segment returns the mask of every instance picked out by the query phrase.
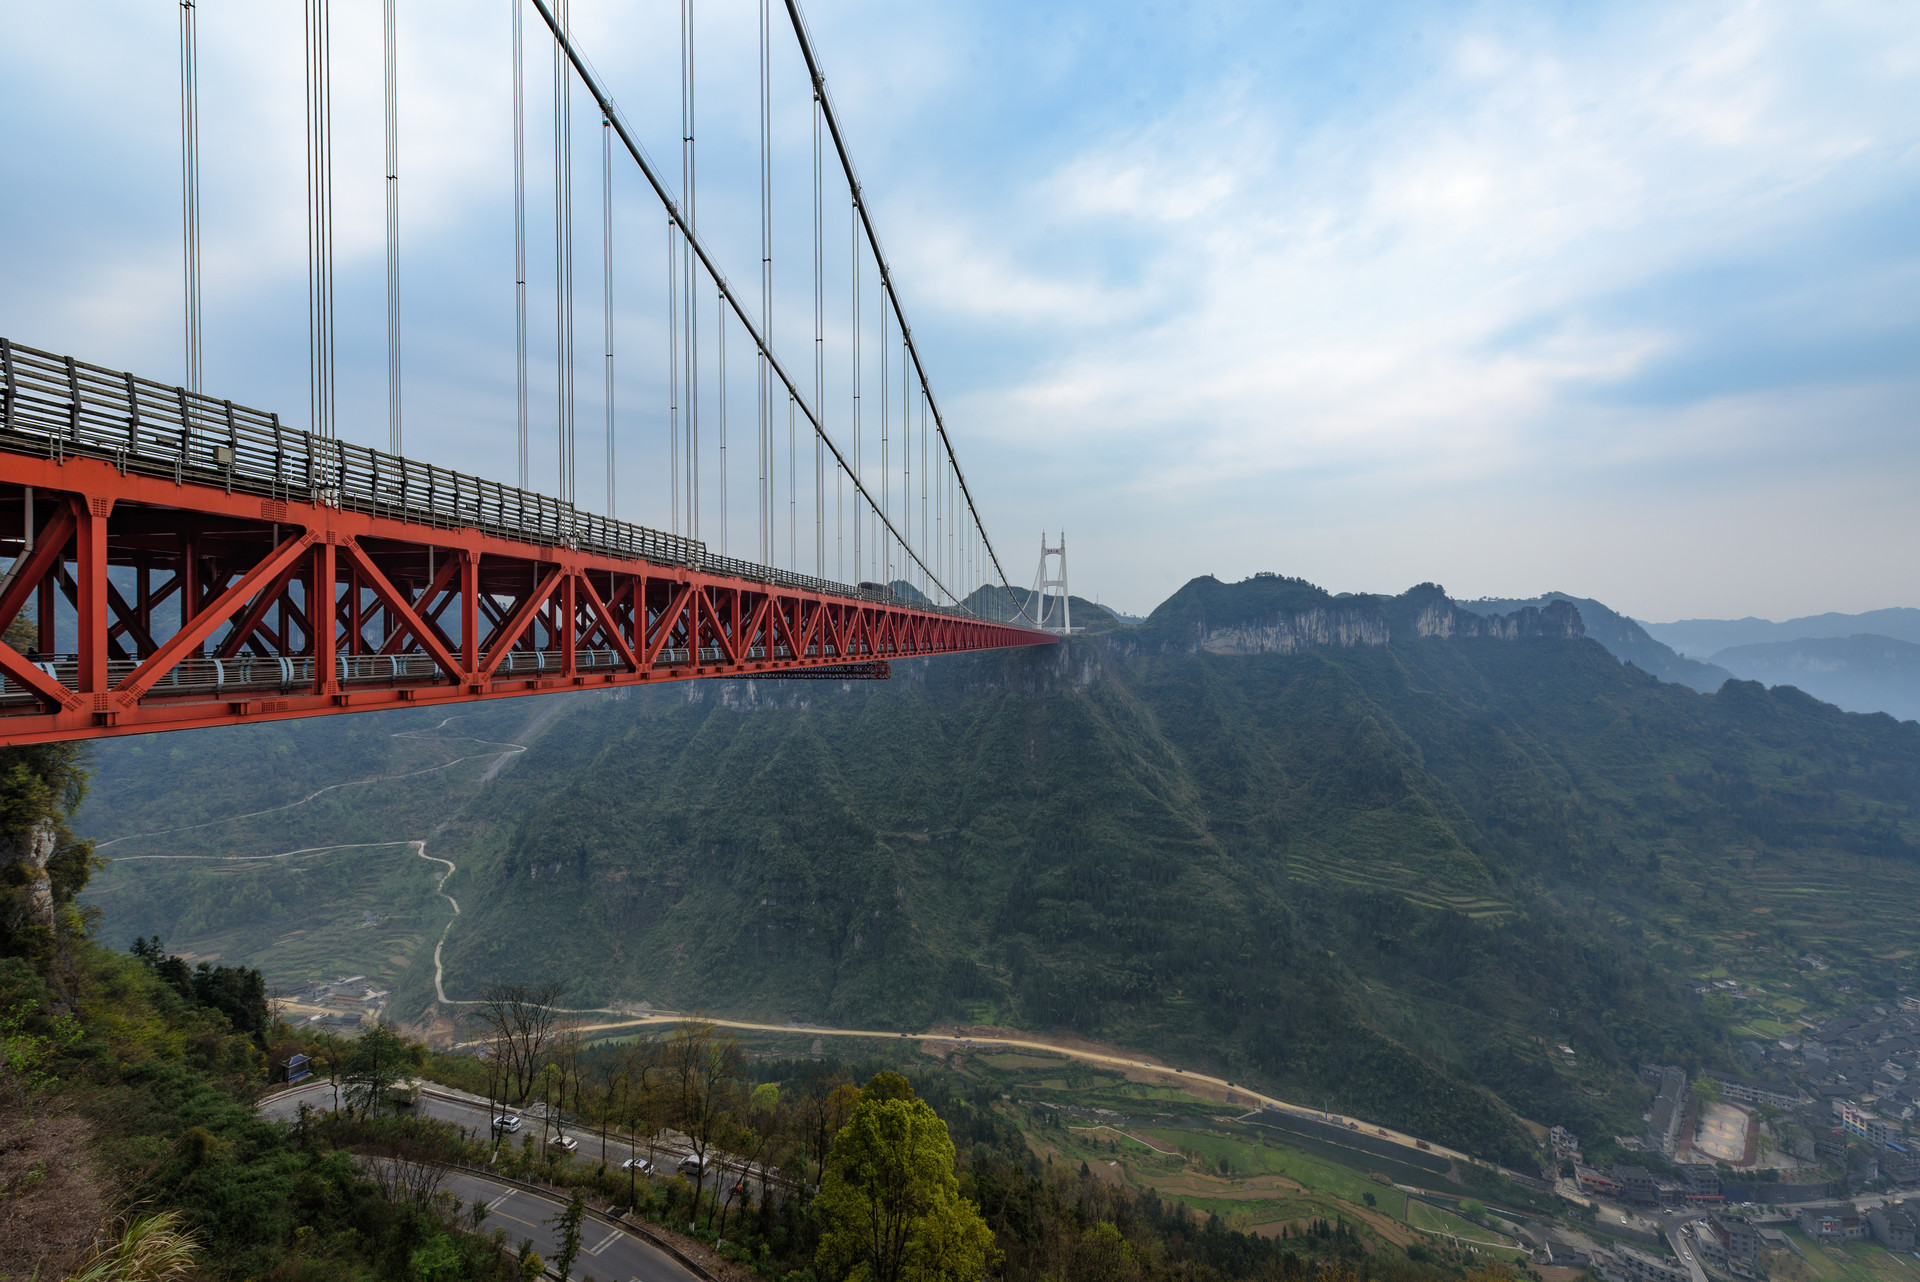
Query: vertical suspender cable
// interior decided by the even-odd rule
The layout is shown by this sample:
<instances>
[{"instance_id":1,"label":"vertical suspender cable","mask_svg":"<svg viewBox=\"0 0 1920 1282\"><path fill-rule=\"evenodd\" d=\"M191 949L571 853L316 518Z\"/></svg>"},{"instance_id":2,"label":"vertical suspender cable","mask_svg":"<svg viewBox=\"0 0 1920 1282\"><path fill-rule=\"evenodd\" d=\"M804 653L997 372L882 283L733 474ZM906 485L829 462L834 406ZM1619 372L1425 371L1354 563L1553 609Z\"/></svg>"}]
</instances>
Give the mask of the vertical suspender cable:
<instances>
[{"instance_id":1,"label":"vertical suspender cable","mask_svg":"<svg viewBox=\"0 0 1920 1282\"><path fill-rule=\"evenodd\" d=\"M401 323L399 291L399 207L397 97L397 0L383 0L384 107L387 262L388 396L391 453L402 454L402 398Z\"/></svg>"},{"instance_id":2,"label":"vertical suspender cable","mask_svg":"<svg viewBox=\"0 0 1920 1282\"><path fill-rule=\"evenodd\" d=\"M770 125L770 0L760 0L760 171L762 242L762 325L767 345L773 345ZM760 353L757 361L759 450L762 474L761 491L762 563L769 566L775 564L773 522L773 429L769 375L765 355Z\"/></svg>"},{"instance_id":3,"label":"vertical suspender cable","mask_svg":"<svg viewBox=\"0 0 1920 1282\"><path fill-rule=\"evenodd\" d=\"M814 405L823 422L826 411L824 391L824 250L821 151L821 122L817 91L813 103L813 226L815 353ZM824 452L821 436L815 435L816 576L824 578L826 574L824 563ZM843 533L836 518L836 579L844 579Z\"/></svg>"},{"instance_id":4,"label":"vertical suspender cable","mask_svg":"<svg viewBox=\"0 0 1920 1282\"><path fill-rule=\"evenodd\" d=\"M329 440L337 436L334 403L334 312L332 250L332 200L329 0L305 0L307 116L310 364L310 407L314 433Z\"/></svg>"},{"instance_id":5,"label":"vertical suspender cable","mask_svg":"<svg viewBox=\"0 0 1920 1282\"><path fill-rule=\"evenodd\" d=\"M924 400L920 398L921 414L921 524L919 544L923 552L932 553L928 536L928 458L926 450L926 423L924 409ZM903 432L911 437L911 412L907 407L909 354L903 341L902 348L902 370ZM909 474L908 497L908 520L911 521L911 478ZM923 566L921 577L921 587L924 595L928 590Z\"/></svg>"},{"instance_id":6,"label":"vertical suspender cable","mask_svg":"<svg viewBox=\"0 0 1920 1282\"><path fill-rule=\"evenodd\" d=\"M682 534L681 509L681 481L679 387L678 257L680 248L675 224L670 217L667 223L667 296L669 307L669 438L670 450L669 471L672 499L672 531L677 535Z\"/></svg>"},{"instance_id":7,"label":"vertical suspender cable","mask_svg":"<svg viewBox=\"0 0 1920 1282\"><path fill-rule=\"evenodd\" d=\"M690 239L685 245L682 281L685 303L684 321L686 336L687 458L688 536L698 540L700 536L698 373L696 258ZM682 0L682 52L683 192L688 230L697 233L696 198L695 106L693 0Z\"/></svg>"},{"instance_id":8,"label":"vertical suspender cable","mask_svg":"<svg viewBox=\"0 0 1920 1282\"><path fill-rule=\"evenodd\" d=\"M193 0L181 0L179 20L181 91L181 127L184 301L185 387L197 393L202 389L200 224L197 100L197 13Z\"/></svg>"},{"instance_id":9,"label":"vertical suspender cable","mask_svg":"<svg viewBox=\"0 0 1920 1282\"><path fill-rule=\"evenodd\" d=\"M850 287L851 327L852 414L853 437L852 464L855 475L864 483L862 455L863 426L861 408L860 262L858 239L858 193L856 189L851 195L852 208L850 248L851 282ZM854 539L853 560L857 577L871 578L862 557L862 528L866 519L857 509L854 518Z\"/></svg>"},{"instance_id":10,"label":"vertical suspender cable","mask_svg":"<svg viewBox=\"0 0 1920 1282\"><path fill-rule=\"evenodd\" d=\"M557 398L558 495L563 502L574 502L574 373L571 130L570 125L571 73L562 42L556 39L554 51L555 198ZM558 14L563 34L570 32L570 0L560 0Z\"/></svg>"},{"instance_id":11,"label":"vertical suspender cable","mask_svg":"<svg viewBox=\"0 0 1920 1282\"><path fill-rule=\"evenodd\" d=\"M878 353L879 359L881 420L880 489L881 513L883 519L889 512L890 477L888 473L890 408L889 401L887 310L883 301L880 308ZM879 556L877 580L883 584L890 584L892 580L892 541L876 529L876 552Z\"/></svg>"},{"instance_id":12,"label":"vertical suspender cable","mask_svg":"<svg viewBox=\"0 0 1920 1282\"><path fill-rule=\"evenodd\" d=\"M524 79L522 0L508 0L512 8L513 58L513 114L516 316L517 436L518 486L523 489L530 487L528 438L529 418L527 289L526 254L526 203Z\"/></svg>"},{"instance_id":13,"label":"vertical suspender cable","mask_svg":"<svg viewBox=\"0 0 1920 1282\"><path fill-rule=\"evenodd\" d=\"M717 345L716 349L718 461L719 535L720 552L724 556L728 554L728 536L729 516L727 491L726 348L726 312L724 296L716 298Z\"/></svg>"},{"instance_id":14,"label":"vertical suspender cable","mask_svg":"<svg viewBox=\"0 0 1920 1282\"><path fill-rule=\"evenodd\" d=\"M605 516L616 517L615 450L615 381L613 328L614 318L613 295L612 144L611 119L603 112L602 151L603 240L603 290L604 312L603 329L605 356L604 375L606 501Z\"/></svg>"}]
</instances>

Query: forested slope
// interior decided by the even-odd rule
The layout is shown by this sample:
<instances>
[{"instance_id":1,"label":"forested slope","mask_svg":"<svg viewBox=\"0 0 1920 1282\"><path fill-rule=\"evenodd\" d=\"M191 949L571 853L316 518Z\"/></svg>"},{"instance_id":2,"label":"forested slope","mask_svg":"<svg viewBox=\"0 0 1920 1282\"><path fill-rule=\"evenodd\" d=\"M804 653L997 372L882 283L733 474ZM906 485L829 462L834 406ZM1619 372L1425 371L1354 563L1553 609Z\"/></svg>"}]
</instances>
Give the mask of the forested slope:
<instances>
[{"instance_id":1,"label":"forested slope","mask_svg":"<svg viewBox=\"0 0 1920 1282\"><path fill-rule=\"evenodd\" d=\"M1333 596L1292 579L1194 581L1138 628L1043 648L896 666L891 683L712 682L574 702L552 730L427 835L459 865L461 916L444 949L450 997L495 978L566 981L578 1005L623 1001L902 1029L944 1018L1076 1031L1226 1070L1228 1074L1516 1161L1528 1145L1512 1114L1594 1130L1636 1126L1642 1097L1633 1066L1716 1057L1722 1013L1690 989L1696 950L1843 948L1860 915L1840 922L1805 894L1775 912L1770 877L1913 879L1920 730L1735 681L1713 696L1653 680L1586 639L1570 606L1481 617L1426 586L1396 598ZM432 997L430 965L407 969L395 1010L425 1010Z\"/></svg>"}]
</instances>

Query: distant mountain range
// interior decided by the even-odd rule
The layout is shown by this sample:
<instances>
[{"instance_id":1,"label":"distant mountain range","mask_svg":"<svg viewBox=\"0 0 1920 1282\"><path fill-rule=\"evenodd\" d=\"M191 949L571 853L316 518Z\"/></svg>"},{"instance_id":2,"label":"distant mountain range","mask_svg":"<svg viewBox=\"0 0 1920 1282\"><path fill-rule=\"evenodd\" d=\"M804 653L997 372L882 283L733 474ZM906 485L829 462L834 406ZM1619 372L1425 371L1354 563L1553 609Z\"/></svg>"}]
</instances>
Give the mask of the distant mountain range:
<instances>
[{"instance_id":1,"label":"distant mountain range","mask_svg":"<svg viewBox=\"0 0 1920 1282\"><path fill-rule=\"evenodd\" d=\"M1920 645L1920 609L1901 607L1850 614L1832 612L1778 622L1752 617L1733 620L1692 619L1663 623L1641 621L1640 626L1652 637L1684 655L1700 659L1710 658L1729 648L1814 639L1875 635Z\"/></svg>"},{"instance_id":2,"label":"distant mountain range","mask_svg":"<svg viewBox=\"0 0 1920 1282\"><path fill-rule=\"evenodd\" d=\"M1773 685L1791 685L1851 712L1885 712L1903 720L1920 719L1920 609L1902 607L1855 614L1828 613L1777 622L1751 617L1734 620L1697 619L1640 625L1646 633L1685 655L1710 657L1710 663L1737 677Z\"/></svg>"}]
</instances>

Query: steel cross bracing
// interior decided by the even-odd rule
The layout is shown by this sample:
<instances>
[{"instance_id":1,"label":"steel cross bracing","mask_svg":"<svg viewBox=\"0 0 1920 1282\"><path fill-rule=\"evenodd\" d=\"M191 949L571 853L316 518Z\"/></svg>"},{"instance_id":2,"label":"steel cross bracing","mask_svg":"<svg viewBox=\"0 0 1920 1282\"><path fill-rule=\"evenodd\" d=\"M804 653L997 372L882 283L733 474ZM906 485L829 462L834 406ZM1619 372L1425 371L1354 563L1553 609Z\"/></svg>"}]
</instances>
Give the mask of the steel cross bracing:
<instances>
[{"instance_id":1,"label":"steel cross bracing","mask_svg":"<svg viewBox=\"0 0 1920 1282\"><path fill-rule=\"evenodd\" d=\"M0 340L0 552L15 556L1 583L0 745L693 678L806 676L881 677L892 659L1055 642L1050 635L709 554L702 543L583 512L552 498L281 426L276 416ZM29 640L13 626L35 602Z\"/></svg>"}]
</instances>

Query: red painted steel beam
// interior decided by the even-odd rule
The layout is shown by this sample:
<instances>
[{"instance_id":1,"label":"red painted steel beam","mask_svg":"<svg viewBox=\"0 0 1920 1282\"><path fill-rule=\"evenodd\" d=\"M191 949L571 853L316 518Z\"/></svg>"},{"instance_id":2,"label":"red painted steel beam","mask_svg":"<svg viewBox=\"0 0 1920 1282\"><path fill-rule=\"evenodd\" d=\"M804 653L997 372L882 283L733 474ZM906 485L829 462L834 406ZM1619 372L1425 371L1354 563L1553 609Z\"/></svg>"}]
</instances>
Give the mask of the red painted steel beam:
<instances>
[{"instance_id":1,"label":"red painted steel beam","mask_svg":"<svg viewBox=\"0 0 1920 1282\"><path fill-rule=\"evenodd\" d=\"M20 513L18 486L32 486L40 519L33 548L0 586L0 630L38 598L43 608L69 581L79 623L48 620L31 655L0 641L0 745L107 736L579 689L848 668L903 657L1055 642L1056 637L1014 626L591 551L468 527L425 526L396 517L228 490L214 483L121 471L103 459L14 453L0 440L0 512ZM349 620L367 624L375 607L358 608L361 590L372 592L387 630L380 653L349 657ZM0 544L24 548L21 522L0 515Z\"/></svg>"}]
</instances>

